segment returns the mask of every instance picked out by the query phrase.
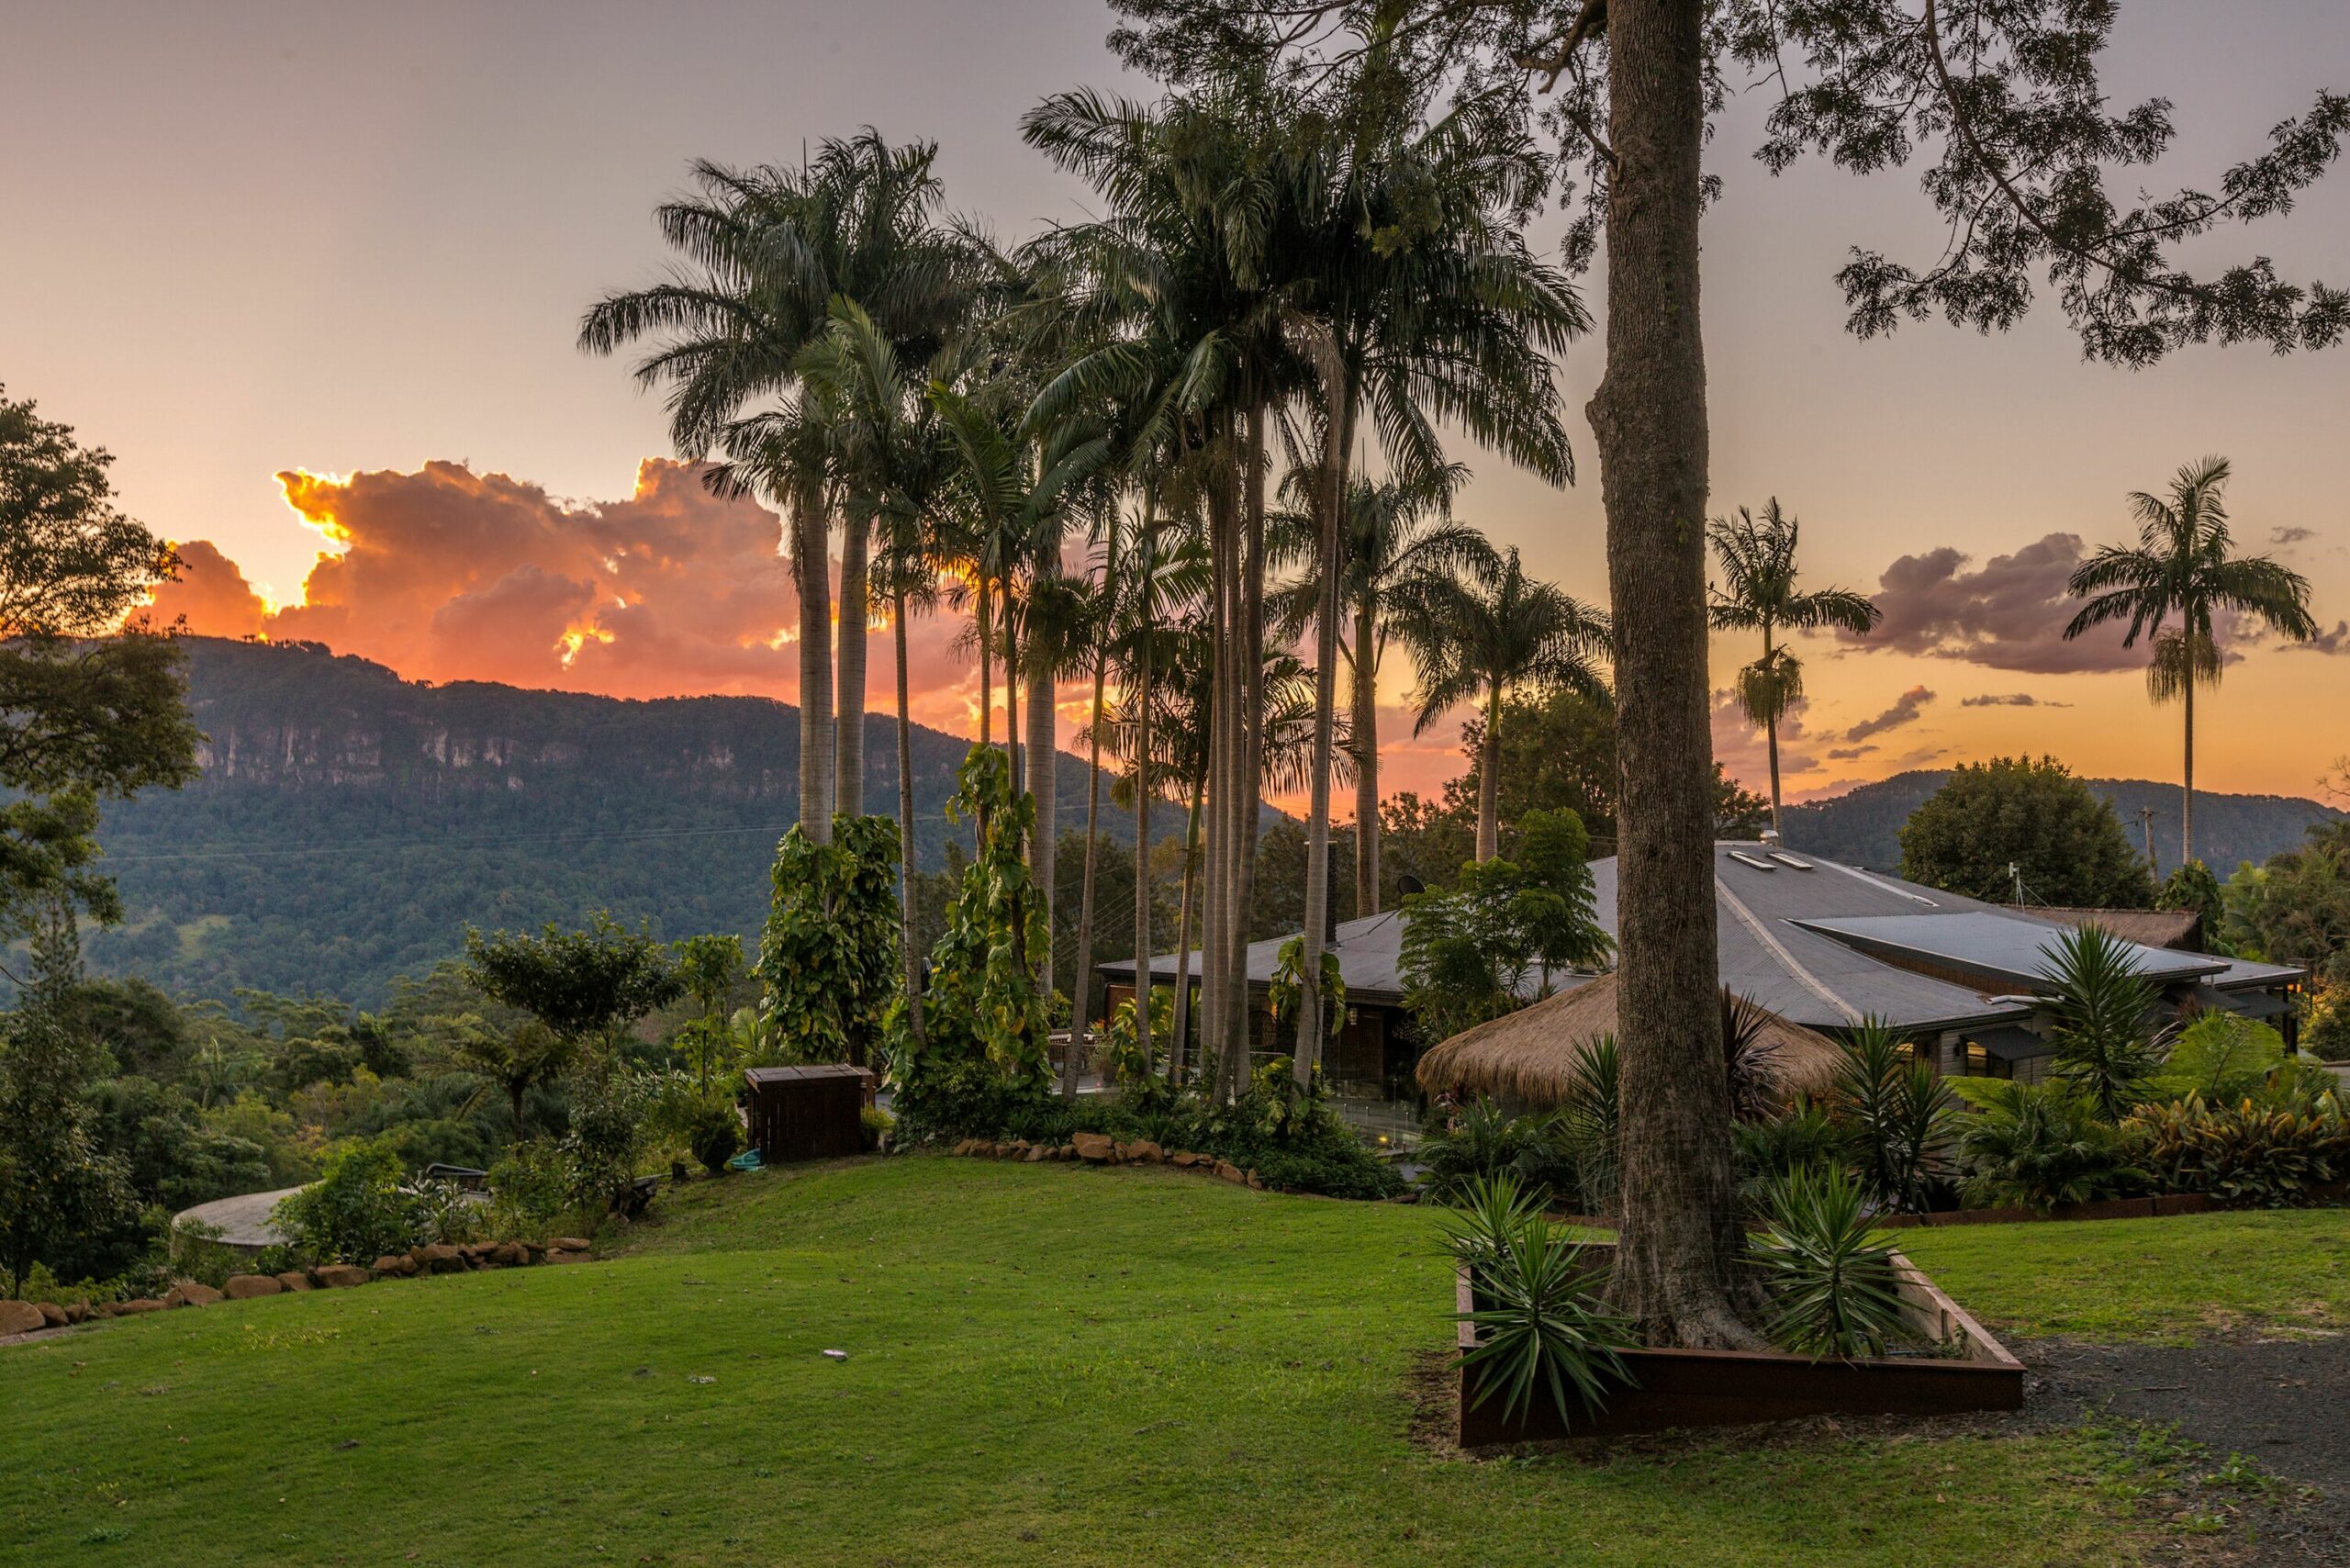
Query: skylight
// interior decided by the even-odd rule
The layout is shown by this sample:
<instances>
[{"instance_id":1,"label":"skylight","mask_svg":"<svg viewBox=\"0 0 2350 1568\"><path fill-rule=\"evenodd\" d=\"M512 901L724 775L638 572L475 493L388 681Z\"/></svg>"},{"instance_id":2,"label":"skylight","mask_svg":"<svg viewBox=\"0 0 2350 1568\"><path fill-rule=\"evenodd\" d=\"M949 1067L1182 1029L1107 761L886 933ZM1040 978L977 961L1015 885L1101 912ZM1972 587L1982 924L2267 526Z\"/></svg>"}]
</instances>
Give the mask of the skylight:
<instances>
[{"instance_id":1,"label":"skylight","mask_svg":"<svg viewBox=\"0 0 2350 1568\"><path fill-rule=\"evenodd\" d=\"M1774 871L1776 868L1771 861L1740 850L1730 850L1729 857L1749 867L1766 872Z\"/></svg>"},{"instance_id":2,"label":"skylight","mask_svg":"<svg viewBox=\"0 0 2350 1568\"><path fill-rule=\"evenodd\" d=\"M1808 871L1815 869L1812 864L1782 850L1774 849L1768 852L1771 859L1778 863L1798 870Z\"/></svg>"}]
</instances>

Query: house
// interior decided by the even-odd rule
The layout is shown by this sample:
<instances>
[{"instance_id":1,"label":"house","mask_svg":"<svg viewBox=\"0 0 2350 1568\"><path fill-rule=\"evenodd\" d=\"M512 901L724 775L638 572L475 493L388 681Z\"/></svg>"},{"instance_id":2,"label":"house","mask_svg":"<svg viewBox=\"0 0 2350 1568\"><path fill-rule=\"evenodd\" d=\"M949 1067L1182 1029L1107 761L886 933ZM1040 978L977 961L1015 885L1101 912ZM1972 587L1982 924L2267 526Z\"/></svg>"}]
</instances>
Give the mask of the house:
<instances>
[{"instance_id":1,"label":"house","mask_svg":"<svg viewBox=\"0 0 2350 1568\"><path fill-rule=\"evenodd\" d=\"M1900 1028L1944 1074L2039 1079L2052 1054L2036 996L2065 928L2096 920L2122 938L2171 1011L2217 1007L2270 1022L2292 1043L2306 971L2210 955L2143 937L2200 935L2173 913L2024 909L1985 902L1763 843L1730 841L1714 846L1718 950L1723 984L1782 1019L1833 1037L1874 1016ZM1348 1022L1324 1058L1334 1090L1344 1096L1391 1101L1416 1097L1413 1070L1423 1046L1404 1009L1398 959L1404 915L1394 911L1337 924L1334 946L1348 990ZM1283 937L1250 944L1247 959L1258 1051L1270 1055L1273 1041L1267 996ZM1613 857L1592 862L1597 919L1614 936L1618 862ZM1132 959L1102 965L1113 1006L1134 991ZM1178 966L1171 953L1150 961L1155 984L1172 986ZM1584 982L1587 977L1554 977L1554 990Z\"/></svg>"}]
</instances>

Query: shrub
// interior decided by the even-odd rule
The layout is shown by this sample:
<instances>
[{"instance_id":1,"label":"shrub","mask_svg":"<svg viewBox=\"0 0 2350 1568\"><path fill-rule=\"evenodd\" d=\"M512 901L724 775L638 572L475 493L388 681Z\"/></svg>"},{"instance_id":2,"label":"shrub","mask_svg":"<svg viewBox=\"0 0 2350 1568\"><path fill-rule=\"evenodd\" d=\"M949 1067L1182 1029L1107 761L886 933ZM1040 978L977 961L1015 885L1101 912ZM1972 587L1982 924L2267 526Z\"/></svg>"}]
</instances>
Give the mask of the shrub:
<instances>
[{"instance_id":1,"label":"shrub","mask_svg":"<svg viewBox=\"0 0 2350 1568\"><path fill-rule=\"evenodd\" d=\"M1772 1118L1735 1123L1732 1127L1734 1166L1741 1208L1759 1215L1767 1200L1770 1182L1793 1171L1828 1165L1843 1166L1849 1137L1825 1106L1801 1096L1784 1114Z\"/></svg>"},{"instance_id":2,"label":"shrub","mask_svg":"<svg viewBox=\"0 0 2350 1568\"><path fill-rule=\"evenodd\" d=\"M271 1217L289 1238L289 1249L308 1260L364 1264L433 1239L431 1212L416 1193L404 1186L404 1170L397 1154L382 1139L357 1139L330 1153L319 1181L279 1204Z\"/></svg>"},{"instance_id":3,"label":"shrub","mask_svg":"<svg viewBox=\"0 0 2350 1568\"><path fill-rule=\"evenodd\" d=\"M864 1062L881 1038L884 1014L900 984L900 925L895 887L901 848L896 823L886 816L835 816L831 843L819 846L798 824L780 841L772 871L773 897L755 969L767 991L761 1018L778 1038L788 1059L800 1062Z\"/></svg>"},{"instance_id":4,"label":"shrub","mask_svg":"<svg viewBox=\"0 0 2350 1568\"><path fill-rule=\"evenodd\" d=\"M568 1200L584 1220L592 1223L624 1196L635 1177L646 1130L646 1113L654 1085L643 1076L618 1069L588 1074L576 1085L569 1128L560 1147L567 1165Z\"/></svg>"},{"instance_id":5,"label":"shrub","mask_svg":"<svg viewBox=\"0 0 2350 1568\"><path fill-rule=\"evenodd\" d=\"M1539 1204L1505 1173L1472 1185L1464 1209L1447 1226L1454 1256L1469 1267L1475 1306L1459 1316L1473 1325L1478 1343L1456 1361L1453 1369L1477 1369L1472 1408L1501 1393L1505 1419L1517 1419L1546 1390L1563 1425L1572 1429L1575 1405L1586 1413L1602 1407L1608 1388L1630 1382L1619 1350L1631 1342L1629 1322L1607 1310L1598 1292L1604 1271L1584 1260L1583 1245L1545 1220Z\"/></svg>"},{"instance_id":6,"label":"shrub","mask_svg":"<svg viewBox=\"0 0 2350 1568\"><path fill-rule=\"evenodd\" d=\"M543 1139L512 1145L488 1173L491 1198L487 1221L494 1235L541 1237L569 1206L573 1183L570 1163L558 1145Z\"/></svg>"},{"instance_id":7,"label":"shrub","mask_svg":"<svg viewBox=\"0 0 2350 1568\"><path fill-rule=\"evenodd\" d=\"M1576 1068L1565 1100L1552 1117L1551 1135L1564 1159L1572 1161L1583 1211L1595 1216L1611 1212L1617 1193L1621 1166L1620 1103L1621 1056L1617 1037L1611 1031L1580 1046Z\"/></svg>"},{"instance_id":8,"label":"shrub","mask_svg":"<svg viewBox=\"0 0 2350 1568\"><path fill-rule=\"evenodd\" d=\"M1489 1100L1480 1096L1464 1104L1432 1108L1431 1123L1413 1152L1425 1170L1418 1181L1429 1197L1450 1202L1477 1183L1506 1171L1515 1175L1532 1193L1573 1199L1576 1194L1572 1161L1562 1158L1554 1118L1508 1114Z\"/></svg>"},{"instance_id":9,"label":"shrub","mask_svg":"<svg viewBox=\"0 0 2350 1568\"><path fill-rule=\"evenodd\" d=\"M1916 1056L1901 1034L1880 1019L1869 1018L1847 1037L1835 1087L1851 1137L1850 1153L1868 1194L1883 1205L1921 1213L1928 1205L1933 1146L1944 1132L1957 1100L1949 1084Z\"/></svg>"},{"instance_id":10,"label":"shrub","mask_svg":"<svg viewBox=\"0 0 2350 1568\"><path fill-rule=\"evenodd\" d=\"M2020 1204L2046 1212L2058 1203L2076 1203L2121 1195L2143 1182L2143 1175L2132 1164L2125 1142L2112 1127L2098 1120L2086 1096L2063 1082L2034 1084L1984 1079L1969 1085L1979 1104L1961 1133L1956 1150L1966 1173L1964 1191L1969 1202L1988 1205Z\"/></svg>"},{"instance_id":11,"label":"shrub","mask_svg":"<svg viewBox=\"0 0 2350 1568\"><path fill-rule=\"evenodd\" d=\"M896 1121L890 1113L877 1106L865 1106L860 1111L860 1144L867 1152L878 1151L895 1128Z\"/></svg>"},{"instance_id":12,"label":"shrub","mask_svg":"<svg viewBox=\"0 0 2350 1568\"><path fill-rule=\"evenodd\" d=\"M1789 1351L1845 1358L1881 1354L1900 1327L1900 1303L1895 1289L1892 1241L1869 1227L1863 1186L1851 1172L1832 1166L1799 1169L1770 1181L1765 1193L1766 1229L1750 1238L1750 1254L1761 1269L1774 1306L1769 1331L1773 1340Z\"/></svg>"},{"instance_id":13,"label":"shrub","mask_svg":"<svg viewBox=\"0 0 2350 1568\"><path fill-rule=\"evenodd\" d=\"M2124 1126L2140 1160L2160 1191L2205 1193L2232 1203L2267 1207L2293 1206L2311 1202L2315 1189L2350 1175L2350 1122L2329 1094L2311 1109L2262 1108L2246 1100L2232 1107L2210 1107L2193 1095L2184 1102L2143 1107Z\"/></svg>"},{"instance_id":14,"label":"shrub","mask_svg":"<svg viewBox=\"0 0 2350 1568\"><path fill-rule=\"evenodd\" d=\"M2054 1071L2091 1099L2100 1118L2114 1124L2149 1095L2153 1076L2163 1064L2164 1044L2150 1024L2159 1000L2158 989L2143 976L2128 946L2093 924L2063 934L2051 958L2046 991L2040 1000L2048 1015Z\"/></svg>"}]
</instances>

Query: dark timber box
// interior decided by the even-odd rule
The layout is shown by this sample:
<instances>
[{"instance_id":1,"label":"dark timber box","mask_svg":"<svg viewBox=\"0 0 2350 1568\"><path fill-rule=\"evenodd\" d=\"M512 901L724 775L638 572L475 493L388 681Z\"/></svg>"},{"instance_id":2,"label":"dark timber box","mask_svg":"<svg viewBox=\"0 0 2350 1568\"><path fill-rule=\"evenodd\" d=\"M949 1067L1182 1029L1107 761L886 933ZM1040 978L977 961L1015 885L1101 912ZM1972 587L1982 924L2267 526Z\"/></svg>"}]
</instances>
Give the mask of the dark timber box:
<instances>
[{"instance_id":1,"label":"dark timber box","mask_svg":"<svg viewBox=\"0 0 2350 1568\"><path fill-rule=\"evenodd\" d=\"M1819 1415L1940 1415L2022 1408L2024 1368L2005 1348L1904 1257L1894 1254L1897 1292L1909 1329L1922 1339L1950 1348L1951 1355L1843 1361L1766 1352L1631 1348L1621 1352L1634 1386L1611 1389L1601 1410L1579 1412L1571 1432L1544 1391L1512 1422L1504 1418L1501 1393L1477 1404L1478 1368L1458 1369L1459 1433L1461 1447L1784 1420ZM1474 1305L1469 1271L1456 1271L1457 1308L1465 1314ZM1463 1320L1458 1328L1458 1349L1464 1353L1476 1345L1474 1327ZM1591 1244L1585 1251L1597 1259L1613 1252L1607 1244Z\"/></svg>"},{"instance_id":2,"label":"dark timber box","mask_svg":"<svg viewBox=\"0 0 2350 1568\"><path fill-rule=\"evenodd\" d=\"M855 1156L862 1149L860 1114L869 1095L869 1076L864 1070L845 1064L752 1068L744 1070L750 1096L748 1134L763 1162L773 1163Z\"/></svg>"}]
</instances>

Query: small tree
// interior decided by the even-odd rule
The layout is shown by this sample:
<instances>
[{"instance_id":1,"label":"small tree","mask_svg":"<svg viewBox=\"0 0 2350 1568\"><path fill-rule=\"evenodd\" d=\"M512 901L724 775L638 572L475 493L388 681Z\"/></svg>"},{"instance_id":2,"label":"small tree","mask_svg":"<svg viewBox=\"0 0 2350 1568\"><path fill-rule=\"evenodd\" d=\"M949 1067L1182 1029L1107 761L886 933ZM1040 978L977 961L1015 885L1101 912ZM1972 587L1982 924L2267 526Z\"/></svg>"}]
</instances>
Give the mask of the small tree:
<instances>
[{"instance_id":1,"label":"small tree","mask_svg":"<svg viewBox=\"0 0 2350 1568\"><path fill-rule=\"evenodd\" d=\"M489 938L469 926L465 938L465 972L475 986L491 999L531 1014L570 1048L607 1040L644 1014L676 999L684 989L666 946L643 930L632 932L600 911L588 930L565 931L551 921L539 935L501 931Z\"/></svg>"},{"instance_id":2,"label":"small tree","mask_svg":"<svg viewBox=\"0 0 2350 1568\"><path fill-rule=\"evenodd\" d=\"M1594 911L1594 885L1585 857L1588 838L1573 812L1529 812L1520 823L1518 859L1493 859L1462 865L1455 890L1407 896L1399 962L1409 1008L1427 1036L1440 1038L1516 1008L1528 973L1539 970L1539 989L1547 995L1553 969L1595 965L1606 958L1611 945Z\"/></svg>"},{"instance_id":3,"label":"small tree","mask_svg":"<svg viewBox=\"0 0 2350 1568\"><path fill-rule=\"evenodd\" d=\"M2129 945L2092 924L2064 933L2053 954L2040 1002L2047 1014L2056 1071L2080 1092L2107 1123L2115 1124L2145 1098L2148 1081L2162 1064L2165 1053L2153 1022L2160 992L2142 973Z\"/></svg>"},{"instance_id":4,"label":"small tree","mask_svg":"<svg viewBox=\"0 0 2350 1568\"><path fill-rule=\"evenodd\" d=\"M958 793L947 808L951 820L975 823L979 851L964 873L946 932L933 950L922 1038L912 1040L902 1028L903 1008L893 1009L892 1079L902 1120L925 1132L984 1122L1017 1102L1042 1098L1050 1085L1047 1007L1032 959L1048 938L1047 924L1021 848L1033 822L1033 801L1013 791L1008 764L999 748L974 745L958 770Z\"/></svg>"},{"instance_id":5,"label":"small tree","mask_svg":"<svg viewBox=\"0 0 2350 1568\"><path fill-rule=\"evenodd\" d=\"M841 817L834 822L830 843L817 844L797 824L780 842L772 872L773 900L762 937L757 972L767 990L761 1017L782 1054L791 1060L864 1063L881 1038L884 1015L901 981L899 970L901 914L896 890L900 848L897 824L886 816Z\"/></svg>"},{"instance_id":6,"label":"small tree","mask_svg":"<svg viewBox=\"0 0 2350 1568\"><path fill-rule=\"evenodd\" d=\"M1902 875L1911 880L1993 902L2014 902L2019 876L2027 902L2071 907L2145 908L2153 901L2152 880L2109 802L2103 801L2054 759L2002 758L1958 767L1945 785L1919 807L1901 829Z\"/></svg>"},{"instance_id":7,"label":"small tree","mask_svg":"<svg viewBox=\"0 0 2350 1568\"><path fill-rule=\"evenodd\" d=\"M2225 945L2221 929L2224 916L2223 899L2220 881L2200 859L2181 864L2158 890L2154 902L2156 909L2194 912L2199 916L2201 935L2207 950L2223 953Z\"/></svg>"},{"instance_id":8,"label":"small tree","mask_svg":"<svg viewBox=\"0 0 2350 1568\"><path fill-rule=\"evenodd\" d=\"M501 1031L486 1026L469 1028L457 1041L453 1054L458 1062L498 1086L509 1098L516 1141L525 1137L524 1103L530 1089L554 1081L564 1074L576 1058L577 1041L557 1034L545 1024L533 1018Z\"/></svg>"}]
</instances>

